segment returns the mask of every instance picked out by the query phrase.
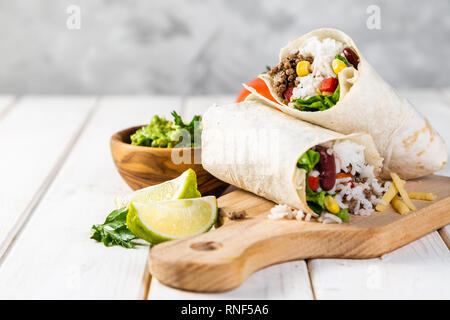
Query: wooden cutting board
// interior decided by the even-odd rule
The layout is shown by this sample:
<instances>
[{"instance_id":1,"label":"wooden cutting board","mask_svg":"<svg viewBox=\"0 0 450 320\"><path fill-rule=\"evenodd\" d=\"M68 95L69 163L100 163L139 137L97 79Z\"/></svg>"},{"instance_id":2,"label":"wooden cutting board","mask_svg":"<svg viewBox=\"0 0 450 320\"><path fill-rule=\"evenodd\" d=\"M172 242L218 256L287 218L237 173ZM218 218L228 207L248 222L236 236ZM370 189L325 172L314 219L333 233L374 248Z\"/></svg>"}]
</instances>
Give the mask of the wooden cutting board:
<instances>
[{"instance_id":1,"label":"wooden cutting board","mask_svg":"<svg viewBox=\"0 0 450 320\"><path fill-rule=\"evenodd\" d=\"M166 285L187 290L209 292L225 291L239 286L248 276L257 270L270 265L291 260L318 258L353 258L358 259L379 257L450 223L450 178L436 175L406 182L406 190L432 192L438 196L434 202L413 200L418 210L407 215L400 215L390 208L381 213L374 213L369 216L350 216L350 223L336 224L326 224L291 220L269 220L267 216L274 203L242 190L237 190L218 198L220 218L223 225L207 233L191 238L167 242L154 246L150 251L150 270L153 276ZM227 213L246 210L247 218L240 220L228 220Z\"/></svg>"}]
</instances>

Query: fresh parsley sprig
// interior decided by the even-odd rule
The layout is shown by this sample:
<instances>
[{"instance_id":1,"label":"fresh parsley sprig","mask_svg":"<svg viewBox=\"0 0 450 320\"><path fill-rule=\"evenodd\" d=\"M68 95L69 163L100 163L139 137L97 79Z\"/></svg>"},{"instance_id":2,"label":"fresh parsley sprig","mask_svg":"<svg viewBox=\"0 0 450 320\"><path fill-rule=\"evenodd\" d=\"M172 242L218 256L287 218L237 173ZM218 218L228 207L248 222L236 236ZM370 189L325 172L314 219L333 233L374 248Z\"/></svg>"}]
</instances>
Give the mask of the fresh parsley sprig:
<instances>
[{"instance_id":1,"label":"fresh parsley sprig","mask_svg":"<svg viewBox=\"0 0 450 320\"><path fill-rule=\"evenodd\" d=\"M128 213L128 209L124 207L113 211L108 215L104 223L102 224L93 225L91 229L91 238L103 243L107 247L118 245L127 248L134 248L137 243L132 241L138 238L127 228L126 223L126 218Z\"/></svg>"}]
</instances>

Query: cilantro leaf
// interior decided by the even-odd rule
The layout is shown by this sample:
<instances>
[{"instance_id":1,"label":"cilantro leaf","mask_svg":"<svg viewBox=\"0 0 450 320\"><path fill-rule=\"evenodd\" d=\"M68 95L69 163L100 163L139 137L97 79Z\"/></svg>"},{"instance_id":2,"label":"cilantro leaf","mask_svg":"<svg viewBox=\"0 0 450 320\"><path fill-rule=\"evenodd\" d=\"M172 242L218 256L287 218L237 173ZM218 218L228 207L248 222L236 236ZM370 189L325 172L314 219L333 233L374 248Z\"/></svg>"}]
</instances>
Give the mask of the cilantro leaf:
<instances>
[{"instance_id":1,"label":"cilantro leaf","mask_svg":"<svg viewBox=\"0 0 450 320\"><path fill-rule=\"evenodd\" d=\"M115 210L110 213L103 224L93 225L91 229L91 239L94 239L99 242L103 242L104 245L108 247L116 245L119 245L126 248L134 248L136 244L133 240L138 238L126 227L126 218L128 213L128 209L124 207L120 209Z\"/></svg>"}]
</instances>

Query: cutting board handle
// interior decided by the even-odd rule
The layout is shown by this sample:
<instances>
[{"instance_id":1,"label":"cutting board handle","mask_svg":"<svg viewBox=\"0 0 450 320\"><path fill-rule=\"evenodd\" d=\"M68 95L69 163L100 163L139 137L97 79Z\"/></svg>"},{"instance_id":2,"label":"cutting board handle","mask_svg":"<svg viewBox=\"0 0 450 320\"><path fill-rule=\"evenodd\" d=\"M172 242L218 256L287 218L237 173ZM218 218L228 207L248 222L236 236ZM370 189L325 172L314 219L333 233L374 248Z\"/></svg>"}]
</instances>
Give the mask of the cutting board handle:
<instances>
[{"instance_id":1,"label":"cutting board handle","mask_svg":"<svg viewBox=\"0 0 450 320\"><path fill-rule=\"evenodd\" d=\"M150 252L150 267L152 275L164 284L178 288L195 291L204 291L211 292L228 290L238 286L253 272L263 267L289 259L300 259L306 256L302 251L303 246L295 245L294 249L285 247L298 241L286 241L289 239L298 238L301 233L297 232L274 236L270 230L273 226L273 220L269 227L259 219L250 219L248 220L231 221L225 225L208 233L193 238L168 242L153 247Z\"/></svg>"},{"instance_id":2,"label":"cutting board handle","mask_svg":"<svg viewBox=\"0 0 450 320\"><path fill-rule=\"evenodd\" d=\"M355 245L354 239L346 244L346 233L341 233L342 239L337 242L330 229L338 227L328 225L325 229L323 224L291 220L269 220L266 214L247 219L227 222L223 227L189 239L172 241L157 245L150 250L150 270L153 276L166 285L187 290L207 292L217 292L229 290L238 286L252 273L267 266L285 261L335 255L335 256L349 254L353 252L348 244ZM356 237L362 242L367 241L371 235L361 233ZM354 238L354 232L350 232L348 236Z\"/></svg>"},{"instance_id":3,"label":"cutting board handle","mask_svg":"<svg viewBox=\"0 0 450 320\"><path fill-rule=\"evenodd\" d=\"M217 292L229 290L238 286L253 272L270 265L290 260L320 258L369 258L378 257L441 227L450 223L450 214L448 210L450 206L450 178L438 176L432 176L409 182L407 186L410 190L433 192L439 199L433 202L415 201L418 210L407 215L400 215L390 208L381 213L377 213L370 216L352 216L350 223L340 224L326 224L285 219L272 220L267 217L274 204L257 196L241 190L234 191L218 199L221 218L234 211L245 210L248 215L244 220L225 220L223 226L204 234L187 239L165 242L151 248L149 265L152 275L165 285L192 291Z\"/></svg>"}]
</instances>

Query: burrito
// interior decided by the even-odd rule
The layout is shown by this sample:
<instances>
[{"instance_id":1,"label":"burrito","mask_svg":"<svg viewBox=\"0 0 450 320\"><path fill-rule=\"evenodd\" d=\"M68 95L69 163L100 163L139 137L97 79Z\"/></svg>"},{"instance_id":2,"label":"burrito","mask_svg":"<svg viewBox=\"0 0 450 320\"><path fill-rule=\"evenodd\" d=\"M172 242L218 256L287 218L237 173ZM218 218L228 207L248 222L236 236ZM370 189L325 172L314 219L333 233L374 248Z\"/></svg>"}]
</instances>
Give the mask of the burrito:
<instances>
[{"instance_id":1,"label":"burrito","mask_svg":"<svg viewBox=\"0 0 450 320\"><path fill-rule=\"evenodd\" d=\"M259 76L264 80L276 102L270 100L260 94L253 88L246 86L246 88L279 110L294 117L344 134L365 131L372 135L376 146L384 160L382 176L388 177L390 172L397 172L402 178L409 179L427 175L444 167L447 159L447 151L443 140L430 125L414 108L407 100L399 96L376 72L364 58L350 37L337 29L317 29L289 43L280 51L280 62L268 72Z\"/></svg>"},{"instance_id":2,"label":"burrito","mask_svg":"<svg viewBox=\"0 0 450 320\"><path fill-rule=\"evenodd\" d=\"M202 165L206 170L219 179L282 205L286 205L303 213L317 217L327 214L339 221L348 221L348 214L367 215L374 211L376 204L382 202L381 198L389 185L377 179L383 164L370 135L366 133L357 133L345 135L328 130L294 118L277 111L260 101L249 101L242 103L210 107L203 116L202 149Z\"/></svg>"}]
</instances>

